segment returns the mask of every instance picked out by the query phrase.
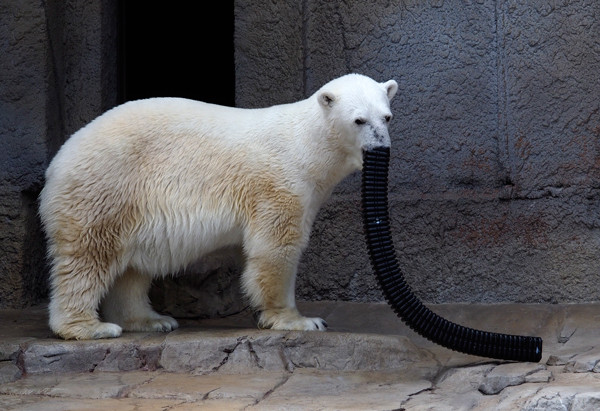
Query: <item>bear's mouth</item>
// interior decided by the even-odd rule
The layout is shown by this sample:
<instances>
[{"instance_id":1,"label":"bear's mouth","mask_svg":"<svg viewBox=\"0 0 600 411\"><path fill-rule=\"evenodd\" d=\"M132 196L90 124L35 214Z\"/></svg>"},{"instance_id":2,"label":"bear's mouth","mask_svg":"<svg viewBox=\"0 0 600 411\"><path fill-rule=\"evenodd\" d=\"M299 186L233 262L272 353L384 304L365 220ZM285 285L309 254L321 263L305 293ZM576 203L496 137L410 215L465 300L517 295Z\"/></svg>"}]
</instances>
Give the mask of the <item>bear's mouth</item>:
<instances>
[{"instance_id":1,"label":"bear's mouth","mask_svg":"<svg viewBox=\"0 0 600 411\"><path fill-rule=\"evenodd\" d=\"M372 266L384 295L388 303L399 317L414 331L433 342L450 349L467 354L505 360L539 362L542 355L542 339L538 337L520 336L495 333L471 329L451 322L435 314L418 299L406 283L396 258L394 246L391 235L388 208L388 173L391 148L383 146L363 150L362 193L363 220L368 250Z\"/></svg>"}]
</instances>

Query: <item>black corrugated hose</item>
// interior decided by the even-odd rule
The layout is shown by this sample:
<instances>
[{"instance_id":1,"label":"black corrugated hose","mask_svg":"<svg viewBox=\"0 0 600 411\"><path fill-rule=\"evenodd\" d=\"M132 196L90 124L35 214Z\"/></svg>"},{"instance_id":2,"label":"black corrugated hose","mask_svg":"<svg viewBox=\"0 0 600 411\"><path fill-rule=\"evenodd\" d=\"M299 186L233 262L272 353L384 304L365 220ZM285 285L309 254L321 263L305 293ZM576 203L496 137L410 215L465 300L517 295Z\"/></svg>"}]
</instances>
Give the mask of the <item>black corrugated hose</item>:
<instances>
[{"instance_id":1,"label":"black corrugated hose","mask_svg":"<svg viewBox=\"0 0 600 411\"><path fill-rule=\"evenodd\" d=\"M520 336L495 333L468 328L451 322L435 314L420 301L405 282L397 261L390 231L387 192L390 151L388 147L378 147L364 151L362 178L363 219L370 259L380 286L387 301L394 311L409 327L422 336L442 346L460 352L479 356L505 360L539 362L542 355L542 339L538 337Z\"/></svg>"}]
</instances>

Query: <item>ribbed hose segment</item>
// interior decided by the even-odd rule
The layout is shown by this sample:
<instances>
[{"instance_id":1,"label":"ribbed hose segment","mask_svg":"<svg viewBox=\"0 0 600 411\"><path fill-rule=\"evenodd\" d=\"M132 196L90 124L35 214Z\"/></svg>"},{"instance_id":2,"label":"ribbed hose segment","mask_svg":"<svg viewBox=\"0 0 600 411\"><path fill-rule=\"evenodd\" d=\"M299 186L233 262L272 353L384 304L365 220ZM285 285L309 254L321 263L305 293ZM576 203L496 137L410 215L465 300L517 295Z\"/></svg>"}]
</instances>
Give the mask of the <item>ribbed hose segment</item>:
<instances>
[{"instance_id":1,"label":"ribbed hose segment","mask_svg":"<svg viewBox=\"0 0 600 411\"><path fill-rule=\"evenodd\" d=\"M389 148L382 147L365 151L362 176L362 188L363 220L370 259L380 286L387 301L398 316L413 330L424 337L447 348L468 354L498 359L536 362L540 361L542 354L542 339L538 337L520 336L494 333L471 329L451 322L430 311L413 293L405 281L396 258L389 222L387 188L388 182Z\"/></svg>"}]
</instances>

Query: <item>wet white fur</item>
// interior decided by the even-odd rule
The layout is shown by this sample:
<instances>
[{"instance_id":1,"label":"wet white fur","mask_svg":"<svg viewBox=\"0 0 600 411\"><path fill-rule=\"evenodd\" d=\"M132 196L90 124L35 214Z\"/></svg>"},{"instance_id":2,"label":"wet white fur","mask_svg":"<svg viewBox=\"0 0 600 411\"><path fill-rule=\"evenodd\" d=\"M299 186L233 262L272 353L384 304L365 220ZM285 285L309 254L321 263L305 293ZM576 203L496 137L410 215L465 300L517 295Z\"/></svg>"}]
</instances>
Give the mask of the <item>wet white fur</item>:
<instances>
[{"instance_id":1,"label":"wet white fur","mask_svg":"<svg viewBox=\"0 0 600 411\"><path fill-rule=\"evenodd\" d=\"M324 330L323 319L302 317L296 309L294 292L297 266L301 253L307 244L312 224L321 205L341 179L362 167L362 149L391 144L386 126L391 116L389 102L398 89L395 81L380 83L360 75L350 74L331 81L309 98L295 103L259 109L231 108L178 98L158 98L128 102L105 113L73 135L58 152L46 172L46 184L40 196L40 213L48 239L51 274L50 326L55 333L68 340L118 337L123 329L169 331L179 326L175 319L153 312L147 294L152 278L175 272L215 249L235 244L242 244L246 260L242 281L244 291L253 307L260 312L259 325L276 329Z\"/></svg>"}]
</instances>

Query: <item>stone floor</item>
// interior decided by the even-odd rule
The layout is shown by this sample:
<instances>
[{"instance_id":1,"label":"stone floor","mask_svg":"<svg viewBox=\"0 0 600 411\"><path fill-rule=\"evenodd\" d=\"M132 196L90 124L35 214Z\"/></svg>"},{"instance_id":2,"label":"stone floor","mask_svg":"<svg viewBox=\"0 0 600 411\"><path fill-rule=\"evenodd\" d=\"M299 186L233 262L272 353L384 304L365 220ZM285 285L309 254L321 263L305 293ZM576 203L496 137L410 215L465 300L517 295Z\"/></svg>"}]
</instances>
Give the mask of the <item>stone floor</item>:
<instances>
[{"instance_id":1,"label":"stone floor","mask_svg":"<svg viewBox=\"0 0 600 411\"><path fill-rule=\"evenodd\" d=\"M490 331L541 336L544 340L544 354L540 363L512 363L460 354L436 345L415 334L402 324L385 304L367 304L332 302L300 303L301 310L307 315L323 317L331 327L327 332L282 332L256 329L248 312L224 319L206 320L182 320L180 329L169 334L129 333L118 339L95 341L64 341L53 338L46 324L46 313L44 307L0 311L0 410L9 410L288 410L600 410L600 304L572 305L436 305L429 308L448 319L466 326Z\"/></svg>"}]
</instances>

